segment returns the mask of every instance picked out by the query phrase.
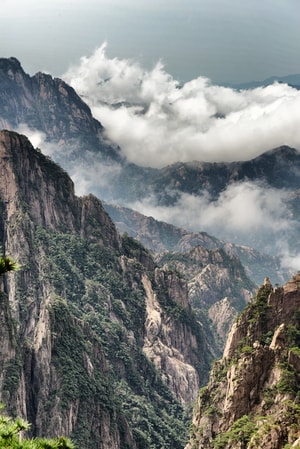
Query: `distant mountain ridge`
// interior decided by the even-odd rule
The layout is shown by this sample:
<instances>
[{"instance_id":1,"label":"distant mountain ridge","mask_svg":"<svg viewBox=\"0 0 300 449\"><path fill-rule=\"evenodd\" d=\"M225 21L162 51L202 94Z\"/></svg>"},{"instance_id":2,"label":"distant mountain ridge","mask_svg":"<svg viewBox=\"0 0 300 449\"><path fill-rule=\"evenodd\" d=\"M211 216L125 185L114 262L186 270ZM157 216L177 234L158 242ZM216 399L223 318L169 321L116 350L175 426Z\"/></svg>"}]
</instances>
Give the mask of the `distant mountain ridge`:
<instances>
[{"instance_id":1,"label":"distant mountain ridge","mask_svg":"<svg viewBox=\"0 0 300 449\"><path fill-rule=\"evenodd\" d=\"M115 223L121 233L126 233L138 240L147 248L155 253L181 253L186 254L194 248L198 246L211 250L223 248L227 254L237 256L243 264L246 270L247 275L259 286L267 273L274 283L281 284L289 279L291 272L283 270L280 264L280 258L262 253L250 247L225 242L204 232L191 232L164 222L156 220L152 217L145 216L134 210L116 205L104 202L103 206Z\"/></svg>"},{"instance_id":2,"label":"distant mountain ridge","mask_svg":"<svg viewBox=\"0 0 300 449\"><path fill-rule=\"evenodd\" d=\"M262 81L253 81L242 83L229 84L225 84L226 86L231 87L237 89L250 89L262 86L266 86L274 83L275 82L284 83L288 84L292 87L294 87L298 89L300 89L300 74L289 74L291 75L279 76L271 76Z\"/></svg>"},{"instance_id":3,"label":"distant mountain ridge","mask_svg":"<svg viewBox=\"0 0 300 449\"><path fill-rule=\"evenodd\" d=\"M259 230L243 236L243 244L277 256L278 249L274 242L284 239L284 244L296 251L300 248L299 233L300 221L299 194L300 152L285 146L269 151L249 161L226 163L208 163L202 162L178 163L159 169L143 167L128 163L117 146L106 138L105 131L100 123L92 117L90 110L74 90L61 80L39 73L31 77L24 72L19 62L15 58L5 59L1 58L0 63L0 127L18 130L19 125L26 124L29 129L38 130L45 134L47 142L55 148L54 159L69 173L85 184L89 190L104 201L117 203L121 206L147 201L152 197L156 206L174 206L183 193L195 197L206 195L212 206L229 187L245 182L257 183L263 188L283 189L288 193L285 205L287 207L288 219L293 221L293 226L288 230L289 234L275 228L260 235ZM236 236L233 232L226 239L230 241ZM205 229L207 233L212 234L209 229ZM94 176L89 176L90 171Z\"/></svg>"}]
</instances>

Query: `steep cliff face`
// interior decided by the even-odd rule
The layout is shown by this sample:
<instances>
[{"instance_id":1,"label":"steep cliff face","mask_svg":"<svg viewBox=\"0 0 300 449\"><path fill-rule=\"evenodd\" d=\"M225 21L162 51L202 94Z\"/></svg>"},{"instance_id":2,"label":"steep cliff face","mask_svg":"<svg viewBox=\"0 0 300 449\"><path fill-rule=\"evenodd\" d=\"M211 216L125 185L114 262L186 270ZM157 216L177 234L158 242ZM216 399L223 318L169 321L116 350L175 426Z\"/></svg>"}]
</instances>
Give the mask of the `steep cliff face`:
<instances>
[{"instance_id":1,"label":"steep cliff face","mask_svg":"<svg viewBox=\"0 0 300 449\"><path fill-rule=\"evenodd\" d=\"M145 352L163 374L165 381L184 404L191 404L196 400L195 389L200 382L205 382L206 370L210 365L212 356L215 352L214 339L210 336L209 327L204 328L198 323L196 327L193 321L193 313L188 298L188 291L186 282L171 271L167 271L156 268L154 272L154 287L144 278L144 285L147 301L147 317L146 326L147 330L144 347ZM200 340L206 349L201 355L202 368L199 364L199 342ZM172 297L173 305L167 298ZM199 369L202 371L199 379ZM164 291L164 294L158 293Z\"/></svg>"},{"instance_id":2,"label":"steep cliff face","mask_svg":"<svg viewBox=\"0 0 300 449\"><path fill-rule=\"evenodd\" d=\"M233 326L224 351L223 359L215 363L208 385L201 390L194 415L192 435L188 448L249 449L259 448L263 449L277 449L300 446L300 414L299 399L300 361L300 325L299 316L300 294L300 275L298 274L282 287L273 289L268 278L258 291L254 302L248 306Z\"/></svg>"},{"instance_id":3,"label":"steep cliff face","mask_svg":"<svg viewBox=\"0 0 300 449\"><path fill-rule=\"evenodd\" d=\"M17 59L13 58L5 59L0 57L0 83L1 87L0 94L0 128L9 129L15 129L22 124L26 124L29 128L43 132L47 141L60 146L62 151L68 151L69 155L79 153L83 150L101 153L104 159L113 160L120 160L119 149L105 138L102 125L93 118L89 107L80 98L72 88L60 79L40 72L32 77L25 73Z\"/></svg>"},{"instance_id":4,"label":"steep cliff face","mask_svg":"<svg viewBox=\"0 0 300 449\"><path fill-rule=\"evenodd\" d=\"M32 423L32 435L54 436L64 434L72 437L81 448L119 449L152 447L181 448L185 438L187 425L185 421L183 405L193 402L199 386L205 382L212 355L204 331L192 313L187 300L187 285L173 273L156 268L153 260L141 244L126 236L121 237L98 199L92 196L79 198L74 195L73 183L65 172L31 146L26 137L3 130L0 134L0 238L3 254L12 256L21 266L20 271L4 276L1 296L0 400L6 403L9 413L20 415Z\"/></svg>"},{"instance_id":5,"label":"steep cliff face","mask_svg":"<svg viewBox=\"0 0 300 449\"><path fill-rule=\"evenodd\" d=\"M222 344L224 344L229 330L233 321L237 314L242 310L252 297L255 290L255 284L249 280L242 265L236 256L230 256L222 249L214 249L210 250L200 245L185 253L168 253L156 258L164 268L173 268L184 274L188 282L189 294L189 299L195 311L199 311L199 317L201 320L201 313L206 312L208 316L212 321Z\"/></svg>"}]
</instances>

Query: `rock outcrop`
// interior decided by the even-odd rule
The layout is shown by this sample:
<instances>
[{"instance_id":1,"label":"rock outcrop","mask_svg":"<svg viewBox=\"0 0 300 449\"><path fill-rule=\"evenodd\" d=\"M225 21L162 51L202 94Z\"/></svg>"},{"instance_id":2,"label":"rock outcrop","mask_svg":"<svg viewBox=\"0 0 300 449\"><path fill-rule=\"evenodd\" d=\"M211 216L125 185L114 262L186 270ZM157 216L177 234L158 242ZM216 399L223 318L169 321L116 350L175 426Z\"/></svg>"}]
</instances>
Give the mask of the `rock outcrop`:
<instances>
[{"instance_id":1,"label":"rock outcrop","mask_svg":"<svg viewBox=\"0 0 300 449\"><path fill-rule=\"evenodd\" d=\"M214 365L208 385L201 390L194 414L193 428L188 449L239 449L278 449L290 447L298 447L300 434L299 379L300 381L300 324L299 317L300 295L300 275L298 274L282 287L273 288L268 278L258 291L254 302L249 304L233 326L225 348L223 358Z\"/></svg>"},{"instance_id":2,"label":"rock outcrop","mask_svg":"<svg viewBox=\"0 0 300 449\"><path fill-rule=\"evenodd\" d=\"M207 249L202 246L198 246L183 254L181 253L166 253L156 258L165 269L169 268L176 269L178 272L183 273L188 283L189 296L189 300L200 320L204 311L213 324L215 334L217 334L222 351L229 330L234 319L250 300L255 292L255 285L246 275L244 268L238 258L234 255L230 256L221 248L217 249Z\"/></svg>"}]
</instances>

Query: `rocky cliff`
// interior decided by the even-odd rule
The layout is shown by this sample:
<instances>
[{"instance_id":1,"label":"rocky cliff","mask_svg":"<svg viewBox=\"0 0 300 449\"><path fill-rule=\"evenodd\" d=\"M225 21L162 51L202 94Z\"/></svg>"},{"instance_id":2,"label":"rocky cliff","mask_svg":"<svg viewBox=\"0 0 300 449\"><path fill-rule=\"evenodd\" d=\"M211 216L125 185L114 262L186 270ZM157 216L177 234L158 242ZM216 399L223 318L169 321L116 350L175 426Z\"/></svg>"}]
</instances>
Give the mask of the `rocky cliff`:
<instances>
[{"instance_id":1,"label":"rocky cliff","mask_svg":"<svg viewBox=\"0 0 300 449\"><path fill-rule=\"evenodd\" d=\"M263 273L269 273L276 284L282 283L288 279L288 273L284 272L280 266L280 259L273 256L263 254L251 248L224 242L203 232L193 233L166 223L158 221L151 217L147 217L135 211L115 205L104 203L105 207L121 232L125 232L137 238L148 248L153 252L156 262L166 268L172 268L183 274L188 283L189 299L201 322L206 321L206 329L210 326L207 317L213 322L213 330L220 338L220 347L224 344L229 330L235 317L245 306L254 293L257 287L263 280Z\"/></svg>"},{"instance_id":2,"label":"rocky cliff","mask_svg":"<svg viewBox=\"0 0 300 449\"><path fill-rule=\"evenodd\" d=\"M222 359L214 364L208 385L201 390L195 410L191 438L188 448L199 449L217 448L222 449L268 449L297 448L300 444L300 418L299 395L300 365L300 323L299 316L300 294L300 275L298 274L282 287L273 288L268 278L258 291L254 300L244 311L233 326L228 338Z\"/></svg>"},{"instance_id":3,"label":"rocky cliff","mask_svg":"<svg viewBox=\"0 0 300 449\"><path fill-rule=\"evenodd\" d=\"M107 449L144 448L182 448L187 428L185 408L195 400L199 386L207 380L208 370L213 354L205 332L191 311L185 282L173 272L159 269L142 245L128 236L121 237L98 199L91 195L80 198L75 196L73 183L64 171L30 144L26 137L9 131L0 131L0 237L2 254L12 256L21 266L20 270L3 278L0 304L1 336L0 369L0 400L5 403L10 414L18 414L32 423L32 435L56 436L63 434L71 437L79 447Z\"/></svg>"},{"instance_id":4,"label":"rocky cliff","mask_svg":"<svg viewBox=\"0 0 300 449\"><path fill-rule=\"evenodd\" d=\"M120 160L119 148L105 137L102 125L94 119L88 106L76 93L74 89L58 78L54 78L50 75L40 72L32 76L27 75L16 58L0 58L0 129L17 129L20 125L25 124L31 129L44 133L45 140L59 147L62 153L62 160L67 151L69 159L75 156L80 159L80 152L85 151L87 156L89 151L99 154L105 160L113 161ZM55 154L59 157L59 151Z\"/></svg>"},{"instance_id":5,"label":"rocky cliff","mask_svg":"<svg viewBox=\"0 0 300 449\"><path fill-rule=\"evenodd\" d=\"M197 246L191 250L184 253L168 253L156 257L163 268L172 268L183 274L187 280L189 292L189 299L191 304L201 320L201 315L205 312L213 324L214 332L218 335L222 349L226 340L228 332L234 319L240 311L244 308L251 298L255 290L255 285L246 275L244 268L239 259L235 256L230 256L221 248L212 249L210 250L201 246Z\"/></svg>"}]
</instances>

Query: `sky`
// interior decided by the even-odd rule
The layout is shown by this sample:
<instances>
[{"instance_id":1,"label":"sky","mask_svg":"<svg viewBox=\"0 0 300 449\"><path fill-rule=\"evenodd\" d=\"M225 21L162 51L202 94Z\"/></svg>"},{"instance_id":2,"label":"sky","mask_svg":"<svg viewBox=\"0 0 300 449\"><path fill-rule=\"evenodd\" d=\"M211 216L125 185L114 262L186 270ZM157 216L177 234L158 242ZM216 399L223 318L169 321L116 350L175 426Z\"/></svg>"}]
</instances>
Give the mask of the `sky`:
<instances>
[{"instance_id":1,"label":"sky","mask_svg":"<svg viewBox=\"0 0 300 449\"><path fill-rule=\"evenodd\" d=\"M264 79L270 76L300 73L300 29L299 25L300 5L299 0L253 0L246 2L239 0L159 0L144 1L140 0L16 0L0 0L0 56L5 57L16 56L28 73L33 74L38 71L46 71L56 76L66 72L69 66L75 64L83 56L89 56L106 41L108 45L108 56L123 59L134 59L148 70L152 69L158 61L162 61L167 71L177 80L185 82L200 76L208 77L215 83L235 83Z\"/></svg>"}]
</instances>

